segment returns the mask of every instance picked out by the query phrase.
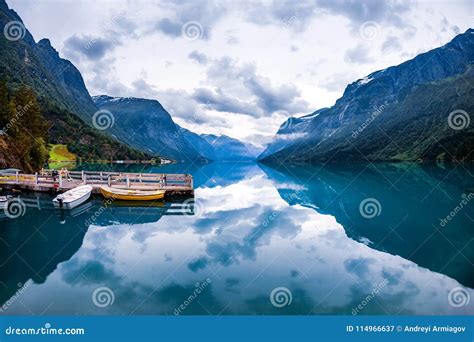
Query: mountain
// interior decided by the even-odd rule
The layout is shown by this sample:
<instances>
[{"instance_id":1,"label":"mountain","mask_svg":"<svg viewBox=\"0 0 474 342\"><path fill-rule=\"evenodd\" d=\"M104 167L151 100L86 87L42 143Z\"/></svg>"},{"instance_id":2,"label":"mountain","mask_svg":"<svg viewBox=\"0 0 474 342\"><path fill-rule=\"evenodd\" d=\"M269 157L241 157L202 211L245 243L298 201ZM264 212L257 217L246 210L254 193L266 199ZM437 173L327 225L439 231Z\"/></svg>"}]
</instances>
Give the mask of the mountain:
<instances>
[{"instance_id":1,"label":"mountain","mask_svg":"<svg viewBox=\"0 0 474 342\"><path fill-rule=\"evenodd\" d=\"M474 126L468 124L474 110L474 29L469 29L444 46L419 55L413 59L396 66L375 72L348 85L342 97L337 100L334 106L317 111L307 117L293 118L281 126L273 141L259 157L262 161L273 162L307 163L333 161L389 161L444 160L449 161L474 159L472 152L474 145Z\"/></svg>"},{"instance_id":2,"label":"mountain","mask_svg":"<svg viewBox=\"0 0 474 342\"><path fill-rule=\"evenodd\" d=\"M218 161L253 160L258 156L259 150L254 146L226 136L200 135L183 128L176 124L163 106L155 100L129 97L125 98L101 95L93 97L94 103L99 109L108 111L114 116L114 125L108 130L119 139L125 140L133 147L180 161L188 161L206 162L211 160Z\"/></svg>"},{"instance_id":3,"label":"mountain","mask_svg":"<svg viewBox=\"0 0 474 342\"><path fill-rule=\"evenodd\" d=\"M273 140L259 156L259 159L263 159L283 149L290 143L304 137L305 133L301 133L306 131L312 119L319 115L323 111L328 108L324 108L316 111L310 114L300 117L291 117L286 120L280 127L276 135Z\"/></svg>"},{"instance_id":4,"label":"mountain","mask_svg":"<svg viewBox=\"0 0 474 342\"><path fill-rule=\"evenodd\" d=\"M7 33L1 36L0 46L1 56L0 69L1 75L9 77L9 84L13 87L26 84L32 87L43 97L70 111L79 115L84 118L86 113L92 116L97 110L86 88L80 73L74 65L69 61L61 58L48 39L43 39L36 43L33 37L24 25L21 19L14 10L9 9L5 1L0 0L0 25Z\"/></svg>"},{"instance_id":5,"label":"mountain","mask_svg":"<svg viewBox=\"0 0 474 342\"><path fill-rule=\"evenodd\" d=\"M214 149L212 145L200 135L184 128L180 126L180 129L186 141L197 150L198 150L201 155L210 160L215 160Z\"/></svg>"},{"instance_id":6,"label":"mountain","mask_svg":"<svg viewBox=\"0 0 474 342\"><path fill-rule=\"evenodd\" d=\"M223 135L202 134L200 135L183 128L181 128L185 138L190 144L198 149L202 155L210 160L217 161L248 161L256 159L260 152L258 148L251 144L244 143L236 139Z\"/></svg>"},{"instance_id":7,"label":"mountain","mask_svg":"<svg viewBox=\"0 0 474 342\"><path fill-rule=\"evenodd\" d=\"M101 95L93 97L95 105L102 110L108 111L113 115L114 123L108 130L119 139L126 141L132 146L139 149L171 158L180 161L194 161L203 162L208 160L200 154L196 148L185 139L184 135L179 126L175 124L170 115L158 101L146 99L129 97L125 98Z\"/></svg>"},{"instance_id":8,"label":"mountain","mask_svg":"<svg viewBox=\"0 0 474 342\"><path fill-rule=\"evenodd\" d=\"M61 58L46 38L36 43L33 37L24 25L21 19L14 10L9 9L5 1L0 0L0 25L3 34L0 35L0 80L6 80L9 96L25 85L33 90L37 98L42 116L47 121L47 138L50 143L65 143L71 151L77 154L85 160L98 159L150 159L151 155L133 149L111 137L106 133L92 127L92 117L97 110L86 88L80 73L71 62ZM8 146L6 153L13 154L15 149L10 145L11 138L5 135L1 146ZM0 122L12 122L13 118L1 117Z\"/></svg>"},{"instance_id":9,"label":"mountain","mask_svg":"<svg viewBox=\"0 0 474 342\"><path fill-rule=\"evenodd\" d=\"M239 140L223 135L204 134L200 136L212 146L213 150L213 160L228 161L234 161L255 160L261 151L253 145L248 143L244 143Z\"/></svg>"}]
</instances>

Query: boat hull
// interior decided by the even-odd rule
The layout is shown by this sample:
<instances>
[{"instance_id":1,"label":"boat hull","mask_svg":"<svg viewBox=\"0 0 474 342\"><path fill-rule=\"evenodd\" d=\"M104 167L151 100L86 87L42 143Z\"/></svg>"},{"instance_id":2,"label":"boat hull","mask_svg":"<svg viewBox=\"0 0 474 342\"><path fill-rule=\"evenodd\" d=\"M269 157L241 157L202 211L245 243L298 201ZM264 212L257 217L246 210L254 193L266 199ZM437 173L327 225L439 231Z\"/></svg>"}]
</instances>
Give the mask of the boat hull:
<instances>
[{"instance_id":1,"label":"boat hull","mask_svg":"<svg viewBox=\"0 0 474 342\"><path fill-rule=\"evenodd\" d=\"M90 198L91 194L85 196L71 202L65 203L63 203L62 209L73 209L77 207L86 202ZM61 208L59 201L58 202L55 198L53 201L53 203L55 208Z\"/></svg>"},{"instance_id":2,"label":"boat hull","mask_svg":"<svg viewBox=\"0 0 474 342\"><path fill-rule=\"evenodd\" d=\"M92 192L92 187L88 186L83 186L75 189L70 190L67 192L63 194L58 196L52 201L55 208L66 209L71 209L75 208L79 206L85 202L88 201L91 196ZM60 196L65 196L69 193L73 192L77 189L79 189L80 188L84 188L86 189L81 189L83 193L82 193L76 198L66 198L68 197L63 198L63 201L61 206L60 199L59 201Z\"/></svg>"},{"instance_id":3,"label":"boat hull","mask_svg":"<svg viewBox=\"0 0 474 342\"><path fill-rule=\"evenodd\" d=\"M164 198L165 194L165 190L149 191L138 191L130 190L114 189L107 189L103 187L100 190L102 195L106 198L117 200L134 201L147 201L160 200Z\"/></svg>"}]
</instances>

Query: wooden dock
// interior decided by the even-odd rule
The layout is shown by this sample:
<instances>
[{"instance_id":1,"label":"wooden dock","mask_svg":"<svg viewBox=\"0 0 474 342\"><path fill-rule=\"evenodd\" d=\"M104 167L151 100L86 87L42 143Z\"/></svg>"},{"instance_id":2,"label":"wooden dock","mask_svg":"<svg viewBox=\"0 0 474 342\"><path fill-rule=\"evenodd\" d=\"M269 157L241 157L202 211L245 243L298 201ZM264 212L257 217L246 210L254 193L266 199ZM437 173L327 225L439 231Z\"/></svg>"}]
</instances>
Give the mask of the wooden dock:
<instances>
[{"instance_id":1,"label":"wooden dock","mask_svg":"<svg viewBox=\"0 0 474 342\"><path fill-rule=\"evenodd\" d=\"M25 174L17 172L16 174L8 175L0 175L0 187L6 189L13 189L38 192L56 193L63 192L81 185L92 185L94 194L100 194L100 187L105 185L115 188L125 189L156 190L160 189L166 191L165 197L189 197L194 195L193 182L193 177L188 174L166 174L144 173L105 172L93 171L78 171L58 172L59 176L53 177L51 170L42 170L34 174Z\"/></svg>"}]
</instances>

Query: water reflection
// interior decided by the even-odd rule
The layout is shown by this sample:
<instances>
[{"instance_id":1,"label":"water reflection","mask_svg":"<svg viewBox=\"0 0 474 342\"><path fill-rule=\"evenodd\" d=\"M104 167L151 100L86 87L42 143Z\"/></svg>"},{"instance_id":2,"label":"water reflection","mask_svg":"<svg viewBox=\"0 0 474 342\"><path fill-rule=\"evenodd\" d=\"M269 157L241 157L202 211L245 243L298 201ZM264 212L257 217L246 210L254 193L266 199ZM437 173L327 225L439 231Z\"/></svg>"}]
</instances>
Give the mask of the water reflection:
<instances>
[{"instance_id":1,"label":"water reflection","mask_svg":"<svg viewBox=\"0 0 474 342\"><path fill-rule=\"evenodd\" d=\"M474 178L467 168L462 167L446 169L432 165L424 166L413 164L378 164L376 165L363 165L341 166L280 168L276 170L267 167L263 168L275 182L281 197L291 205L298 204L314 208L320 213L332 215L345 229L349 237L367 244L373 248L403 257L431 270L449 275L468 287L474 287L474 233L472 229L474 221L474 203L463 207L449 222L442 220L464 200L472 197L467 197L474 183ZM380 204L380 215L369 219L360 214L360 203L366 198L375 198Z\"/></svg>"},{"instance_id":2,"label":"water reflection","mask_svg":"<svg viewBox=\"0 0 474 342\"><path fill-rule=\"evenodd\" d=\"M0 242L10 247L1 250L0 278L9 290L0 290L2 303L16 292L18 282L35 281L2 314L174 314L181 305L180 314L349 314L377 287L378 294L363 307L361 314L467 314L473 312L473 303L458 307L449 304L448 295L453 288L460 287L472 298L473 259L471 223L458 216L439 234L432 225L439 224L439 217L450 212L470 179L456 170L427 170L421 167L387 165L378 170L356 167L349 169L314 168L279 170L253 164L223 164L211 163L191 171L199 185L195 193L198 208L194 215L167 215L174 211L169 204L137 209L126 205L109 207L93 222L87 220L104 205L97 202L76 216L61 217L30 208L20 219L1 221ZM382 213L372 220L362 219L358 210L360 201L368 197L378 198L382 206ZM280 308L271 304L270 294L276 287L285 287L291 291L291 304ZM93 294L98 287L108 287L114 295L114 304L102 308L94 305ZM197 287L208 279L210 284L191 300ZM473 218L471 205L464 213ZM390 189L387 179L396 185ZM451 242L442 243L444 237Z\"/></svg>"}]
</instances>

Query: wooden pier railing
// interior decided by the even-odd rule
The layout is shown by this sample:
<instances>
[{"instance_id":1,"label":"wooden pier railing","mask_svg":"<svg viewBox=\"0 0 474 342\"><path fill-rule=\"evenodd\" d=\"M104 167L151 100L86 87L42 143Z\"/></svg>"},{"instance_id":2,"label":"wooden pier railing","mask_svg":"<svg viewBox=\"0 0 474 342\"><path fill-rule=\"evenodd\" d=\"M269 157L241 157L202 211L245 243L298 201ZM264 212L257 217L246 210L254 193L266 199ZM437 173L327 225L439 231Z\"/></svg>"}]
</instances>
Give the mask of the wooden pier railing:
<instances>
[{"instance_id":1,"label":"wooden pier railing","mask_svg":"<svg viewBox=\"0 0 474 342\"><path fill-rule=\"evenodd\" d=\"M94 171L58 171L58 176L53 176L52 170L42 170L34 174L26 174L20 173L5 175L0 174L0 184L17 185L29 187L39 191L43 190L54 189L67 190L86 183L96 189L103 185L119 188L125 188L149 190L160 189L175 191L189 191L193 190L193 177L188 174L165 174L143 173L106 172Z\"/></svg>"}]
</instances>

